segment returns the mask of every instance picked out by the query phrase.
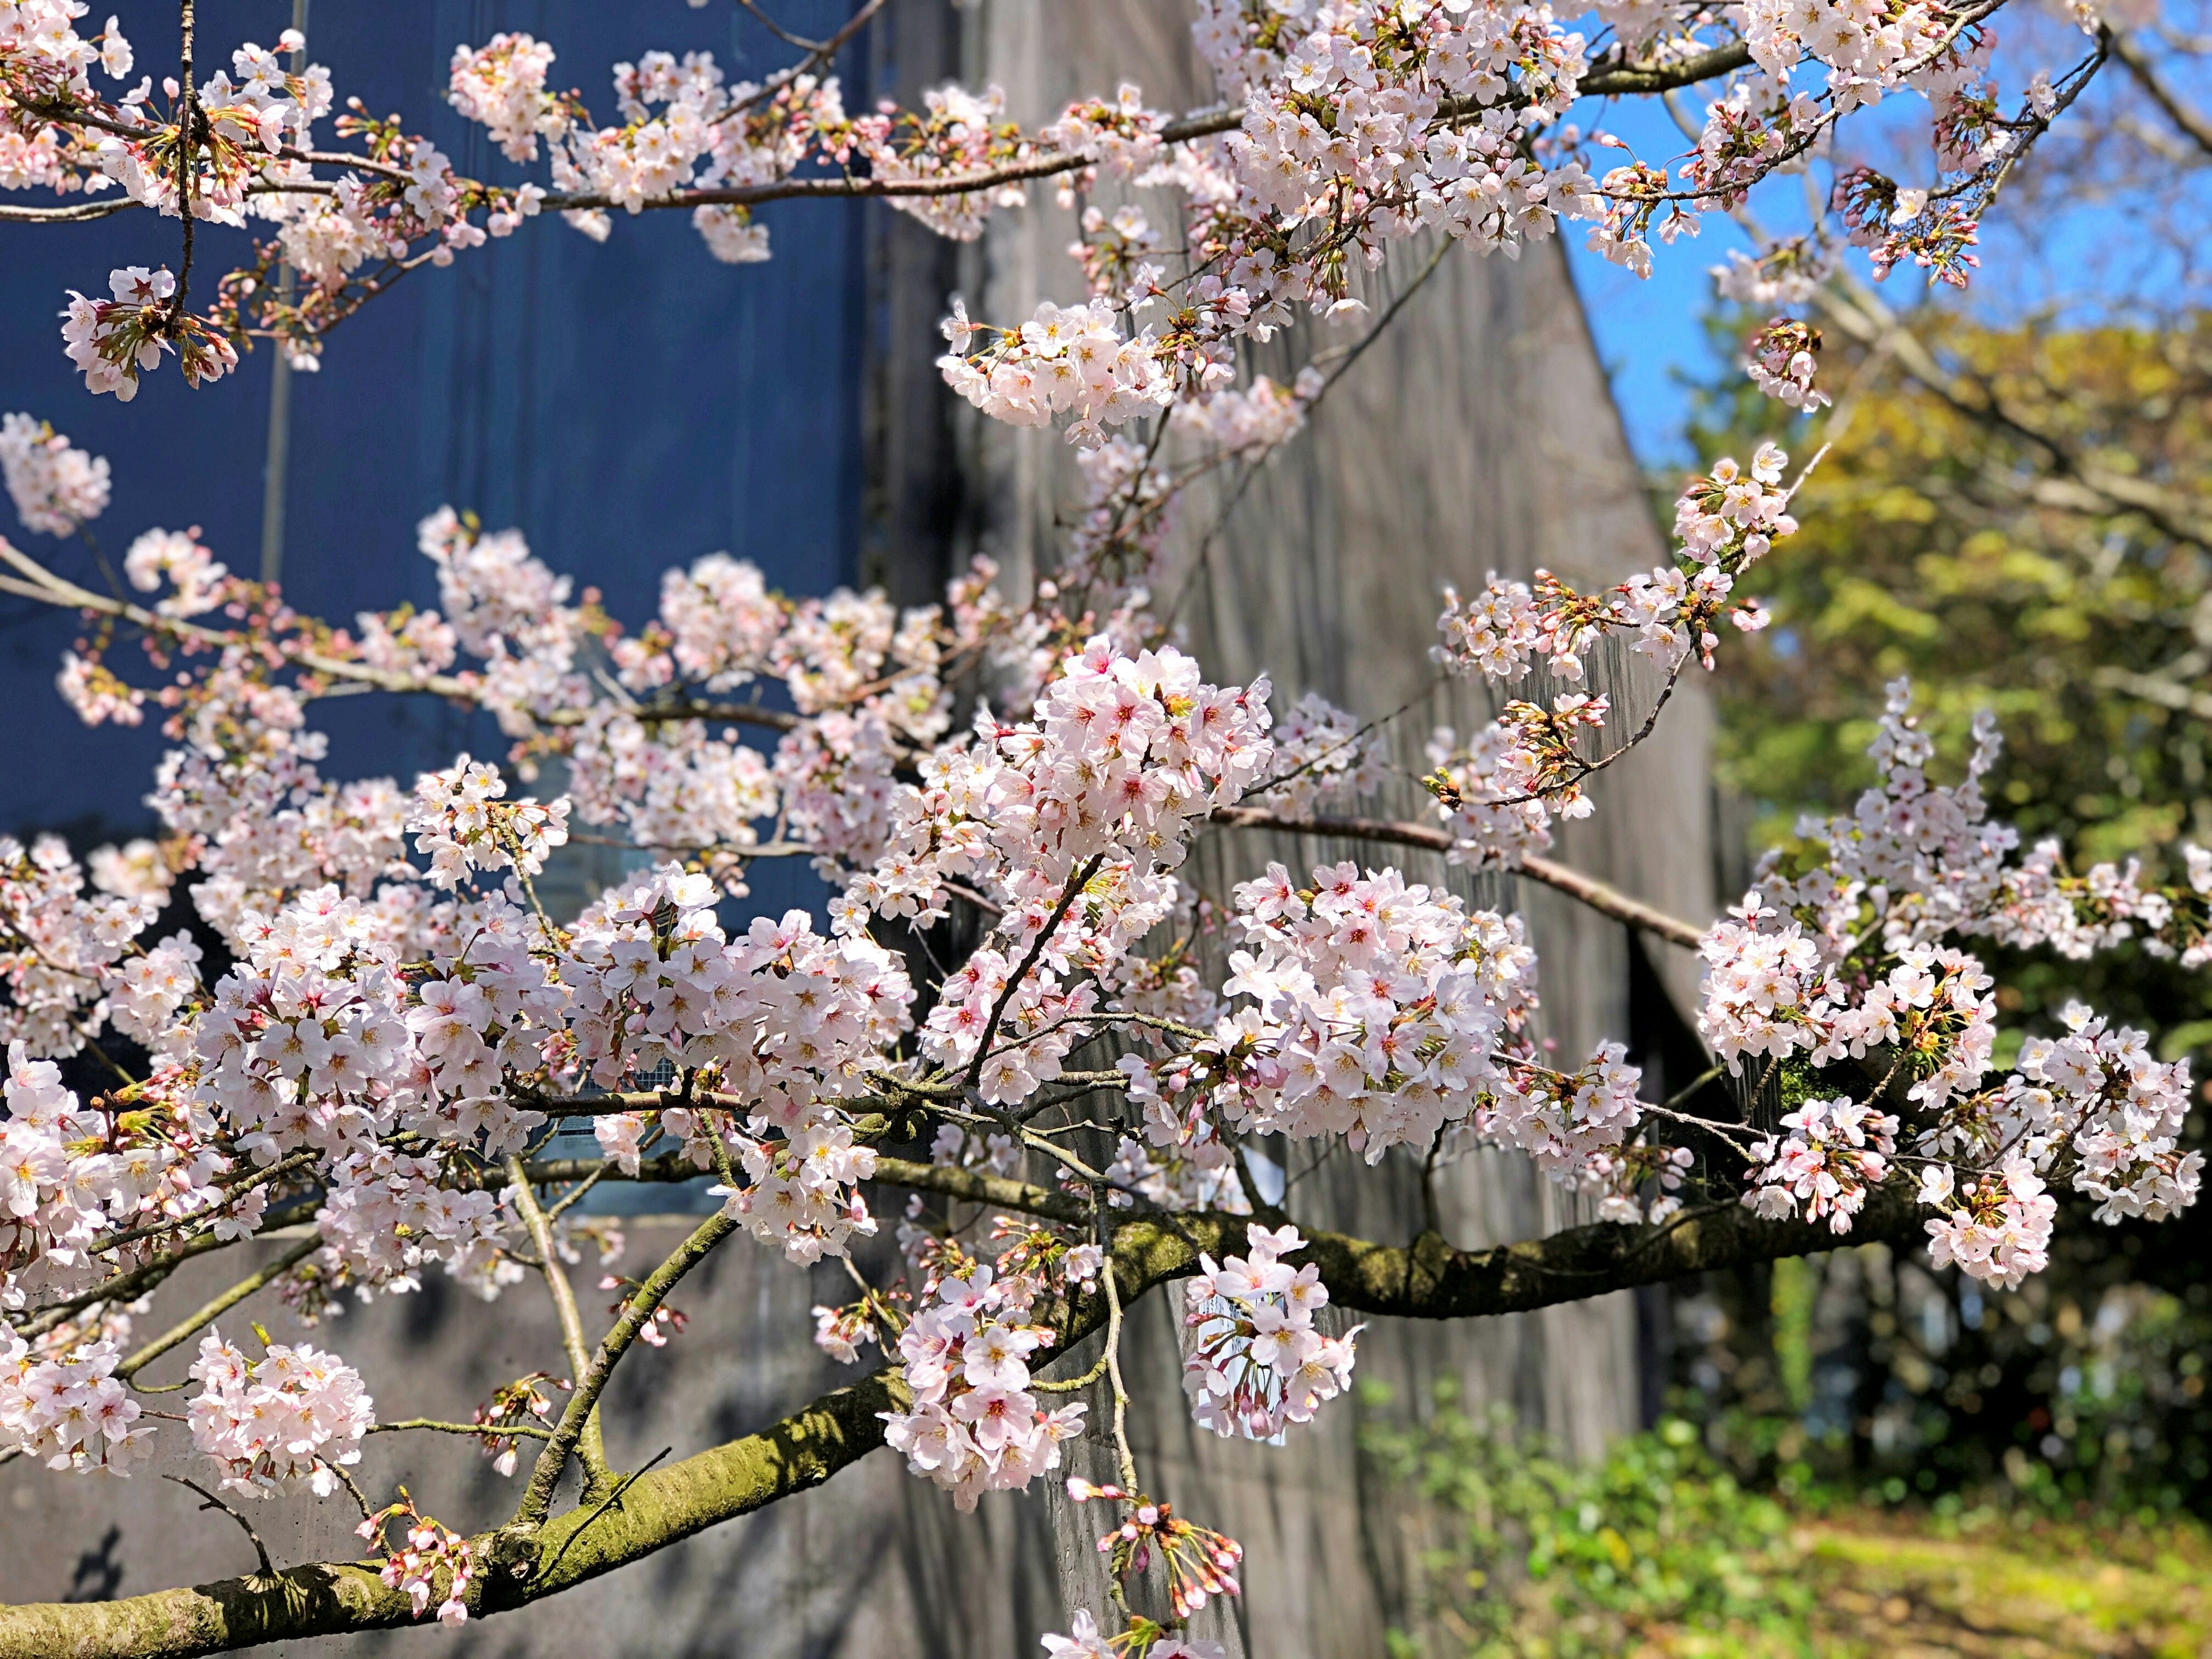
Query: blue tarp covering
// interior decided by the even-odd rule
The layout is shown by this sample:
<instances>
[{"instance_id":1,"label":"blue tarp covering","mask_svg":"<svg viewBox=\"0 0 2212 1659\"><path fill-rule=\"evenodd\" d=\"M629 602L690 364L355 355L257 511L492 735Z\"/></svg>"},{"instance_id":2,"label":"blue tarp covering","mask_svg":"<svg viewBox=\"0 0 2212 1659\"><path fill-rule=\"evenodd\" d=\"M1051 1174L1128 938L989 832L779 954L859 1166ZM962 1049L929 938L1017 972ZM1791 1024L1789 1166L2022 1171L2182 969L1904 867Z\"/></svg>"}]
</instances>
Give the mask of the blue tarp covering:
<instances>
[{"instance_id":1,"label":"blue tarp covering","mask_svg":"<svg viewBox=\"0 0 2212 1659\"><path fill-rule=\"evenodd\" d=\"M765 210L775 257L766 265L717 264L679 211L621 216L604 246L552 221L406 279L330 337L321 374L295 377L283 586L300 609L348 623L357 609L435 602L430 568L414 549L416 521L443 503L476 510L490 527L518 526L550 566L597 587L632 627L649 616L660 570L720 549L754 560L788 590L818 592L852 577L860 532L863 222L855 206L796 203ZM114 503L95 526L114 559L141 529L199 525L219 557L245 574L258 569L272 352L257 350L233 379L192 393L167 365L128 406L87 394L62 353L57 316L70 288L101 292L112 266L176 263L177 225L136 210L84 226L0 226L0 410L30 410L114 464ZM518 181L524 175L442 103L453 46L522 29L556 45L555 82L579 88L599 120L614 120L609 67L652 49L711 50L733 80L781 66L794 56L726 0L697 10L675 0L605 6L578 0L314 0L308 56L331 67L338 89L428 133L465 175ZM0 787L0 829L65 828L81 842L149 827L142 801L162 742L155 730L85 732L52 689L59 654L79 629L75 617L0 599L0 693L14 736ZM407 775L468 742L493 755L504 747L488 726L434 702L362 697L319 705L312 719L332 736L330 775ZM200 0L202 74L224 65L240 40L270 45L292 16L291 0ZM115 0L144 73L174 72L175 6ZM88 551L23 532L9 514L0 532L94 586ZM198 292L244 253L242 234L204 230ZM787 0L777 19L799 32L830 33L844 12L833 0Z\"/></svg>"}]
</instances>

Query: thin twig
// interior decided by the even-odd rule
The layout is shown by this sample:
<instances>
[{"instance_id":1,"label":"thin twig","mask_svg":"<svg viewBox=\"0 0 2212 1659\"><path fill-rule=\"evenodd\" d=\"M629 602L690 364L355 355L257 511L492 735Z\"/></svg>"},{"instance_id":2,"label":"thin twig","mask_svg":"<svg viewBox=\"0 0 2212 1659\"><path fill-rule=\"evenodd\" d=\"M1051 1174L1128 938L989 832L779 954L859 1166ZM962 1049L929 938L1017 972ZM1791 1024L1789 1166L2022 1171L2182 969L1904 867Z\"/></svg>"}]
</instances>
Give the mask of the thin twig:
<instances>
[{"instance_id":1,"label":"thin twig","mask_svg":"<svg viewBox=\"0 0 2212 1659\"><path fill-rule=\"evenodd\" d=\"M519 1154L509 1154L506 1170L516 1193L515 1205L539 1256L538 1268L556 1310L565 1352L573 1375L581 1377L590 1363L579 1309L569 1280L556 1254L550 1221L538 1204L526 1170ZM598 1487L609 1477L600 1425L595 1412L586 1416L577 1439L576 1452L590 1486Z\"/></svg>"},{"instance_id":2,"label":"thin twig","mask_svg":"<svg viewBox=\"0 0 2212 1659\"><path fill-rule=\"evenodd\" d=\"M737 1218L720 1212L706 1218L632 1294L581 1375L550 1440L537 1462L514 1518L516 1525L532 1528L543 1523L569 1451L574 1449L614 1369L669 1291L739 1225Z\"/></svg>"},{"instance_id":3,"label":"thin twig","mask_svg":"<svg viewBox=\"0 0 2212 1659\"><path fill-rule=\"evenodd\" d=\"M969 1067L967 1086L974 1086L991 1051L991 1044L1005 1012L1072 906L1103 864L1106 855L1103 851L1092 856L1079 871L1072 873L1060 898L1037 933L1022 963L998 999L980 1039L975 1060Z\"/></svg>"},{"instance_id":4,"label":"thin twig","mask_svg":"<svg viewBox=\"0 0 2212 1659\"><path fill-rule=\"evenodd\" d=\"M1102 1276L1109 1308L1109 1323L1103 1357L1113 1394L1112 1431L1118 1456L1120 1479L1125 1491L1133 1495L1139 1488L1135 1462L1127 1436L1126 1421L1128 1396L1121 1371L1118 1350L1121 1325L1121 1310L1113 1260L1109 1255L1102 1267Z\"/></svg>"},{"instance_id":5,"label":"thin twig","mask_svg":"<svg viewBox=\"0 0 2212 1659\"><path fill-rule=\"evenodd\" d=\"M243 1529L257 1553L260 1576L273 1579L277 1574L264 1542L250 1522L241 1514L216 1495L186 1477L173 1474L165 1474L162 1478L188 1488L205 1500L200 1506L201 1510L218 1510L228 1516Z\"/></svg>"}]
</instances>

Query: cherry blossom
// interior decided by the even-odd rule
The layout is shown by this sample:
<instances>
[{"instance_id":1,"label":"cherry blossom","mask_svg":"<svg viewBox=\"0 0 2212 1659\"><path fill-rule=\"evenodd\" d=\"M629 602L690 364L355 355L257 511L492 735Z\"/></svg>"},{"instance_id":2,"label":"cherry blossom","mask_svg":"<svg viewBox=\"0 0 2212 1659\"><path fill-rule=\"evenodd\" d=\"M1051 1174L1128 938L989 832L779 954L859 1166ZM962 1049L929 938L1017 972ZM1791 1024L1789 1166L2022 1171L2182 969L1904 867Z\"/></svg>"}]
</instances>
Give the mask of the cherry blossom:
<instances>
[{"instance_id":1,"label":"cherry blossom","mask_svg":"<svg viewBox=\"0 0 2212 1659\"><path fill-rule=\"evenodd\" d=\"M304 1345L266 1344L261 1358L252 1359L211 1329L203 1340L190 1375L201 1386L186 1407L194 1446L224 1469L223 1487L258 1498L270 1497L295 1481L322 1497L338 1489L336 1470L360 1461L360 1442L376 1419L359 1375L331 1356Z\"/></svg>"},{"instance_id":2,"label":"cherry blossom","mask_svg":"<svg viewBox=\"0 0 2212 1659\"><path fill-rule=\"evenodd\" d=\"M1201 1256L1201 1273L1186 1287L1184 1389L1191 1397L1193 1421L1224 1437L1266 1439L1282 1433L1287 1425L1309 1422L1319 1407L1350 1386L1358 1326L1340 1336L1328 1336L1315 1327L1314 1317L1329 1298L1314 1266L1295 1268L1280 1259L1304 1247L1293 1225L1271 1230L1252 1224L1247 1226L1248 1255L1215 1261Z\"/></svg>"},{"instance_id":3,"label":"cherry blossom","mask_svg":"<svg viewBox=\"0 0 2212 1659\"><path fill-rule=\"evenodd\" d=\"M901 1372L915 1399L909 1410L884 1413L887 1443L907 1458L911 1471L951 1490L958 1508L969 1510L986 1490L1018 1489L1060 1465L1061 1443L1080 1432L1086 1407L1079 1401L1048 1411L1029 1390L1031 1357L1052 1340L1051 1330L1029 1318L1041 1285L1023 1274L997 1275L988 1264L975 1262L961 1273L946 1273L919 1305L898 1339Z\"/></svg>"},{"instance_id":4,"label":"cherry blossom","mask_svg":"<svg viewBox=\"0 0 2212 1659\"><path fill-rule=\"evenodd\" d=\"M407 1595L419 1619L435 1598L437 1622L452 1627L465 1623L468 1617L466 1593L477 1571L473 1547L465 1538L420 1513L404 1486L397 1502L364 1517L355 1531L367 1541L388 1545L388 1527L396 1521L403 1526L403 1546L387 1556L379 1571L382 1583ZM442 1574L447 1583L441 1595L435 1582Z\"/></svg>"},{"instance_id":5,"label":"cherry blossom","mask_svg":"<svg viewBox=\"0 0 2212 1659\"><path fill-rule=\"evenodd\" d=\"M122 1355L112 1341L94 1340L49 1352L35 1349L13 1330L0 1332L0 1444L45 1459L51 1468L127 1476L132 1465L150 1455L153 1424L141 1422L144 1411L112 1373Z\"/></svg>"},{"instance_id":6,"label":"cherry blossom","mask_svg":"<svg viewBox=\"0 0 2212 1659\"><path fill-rule=\"evenodd\" d=\"M0 474L24 526L32 531L60 537L74 535L82 526L99 517L109 503L109 463L74 447L48 424L21 412L0 416Z\"/></svg>"}]
</instances>

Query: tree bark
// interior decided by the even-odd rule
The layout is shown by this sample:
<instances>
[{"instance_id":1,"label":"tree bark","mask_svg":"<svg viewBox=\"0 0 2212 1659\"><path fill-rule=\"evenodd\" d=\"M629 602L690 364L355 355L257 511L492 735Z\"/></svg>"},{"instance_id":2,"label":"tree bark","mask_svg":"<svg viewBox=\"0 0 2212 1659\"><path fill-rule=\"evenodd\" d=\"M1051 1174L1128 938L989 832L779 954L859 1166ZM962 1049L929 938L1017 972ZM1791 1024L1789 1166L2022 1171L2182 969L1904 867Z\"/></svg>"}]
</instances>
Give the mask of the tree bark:
<instances>
[{"instance_id":1,"label":"tree bark","mask_svg":"<svg viewBox=\"0 0 2212 1659\"><path fill-rule=\"evenodd\" d=\"M1328 1232L1313 1235L1301 1260L1318 1264L1335 1304L1358 1312L1425 1319L1459 1319L1533 1310L1687 1274L1918 1234L1917 1208L1902 1188L1872 1194L1852 1232L1840 1237L1820 1224L1767 1221L1733 1203L1691 1211L1661 1226L1598 1224L1489 1250L1458 1251L1431 1232L1401 1248ZM818 1486L884 1443L882 1413L902 1408L908 1396L889 1366L854 1385L824 1395L762 1432L731 1441L635 1480L610 1504L586 1503L533 1530L483 1533L472 1540L481 1571L467 1597L472 1618L488 1616L562 1593L712 1527ZM373 1563L328 1562L100 1603L0 1606L0 1659L184 1659L268 1643L420 1624L406 1595L383 1584ZM1113 1251L1121 1277L1138 1295L1199 1270L1199 1256L1239 1250L1248 1218L1203 1212L1132 1221L1117 1231ZM1071 1310L1062 1354L1103 1323L1103 1305L1096 1298ZM1011 1182L1005 1200L1057 1196Z\"/></svg>"}]
</instances>

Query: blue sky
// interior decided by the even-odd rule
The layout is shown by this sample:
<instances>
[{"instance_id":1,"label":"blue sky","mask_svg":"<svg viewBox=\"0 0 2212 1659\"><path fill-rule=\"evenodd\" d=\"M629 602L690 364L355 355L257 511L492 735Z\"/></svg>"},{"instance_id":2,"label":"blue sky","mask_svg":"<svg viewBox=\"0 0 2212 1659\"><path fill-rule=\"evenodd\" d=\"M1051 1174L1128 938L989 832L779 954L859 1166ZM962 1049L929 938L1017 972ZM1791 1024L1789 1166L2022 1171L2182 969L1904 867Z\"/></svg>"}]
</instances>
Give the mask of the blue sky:
<instances>
[{"instance_id":1,"label":"blue sky","mask_svg":"<svg viewBox=\"0 0 2212 1659\"><path fill-rule=\"evenodd\" d=\"M1638 461L1648 466L1691 459L1683 429L1690 400L1682 376L1709 377L1714 362L1702 319L1713 295L1707 267L1720 261L1724 243L1716 240L1723 230L1739 245L1744 245L1733 225L1721 220L1697 241L1657 249L1653 276L1643 281L1582 247L1584 231L1578 226L1567 231L1571 267Z\"/></svg>"},{"instance_id":2,"label":"blue sky","mask_svg":"<svg viewBox=\"0 0 2212 1659\"><path fill-rule=\"evenodd\" d=\"M1583 247L1589 227L1578 223L1561 226L1573 276L1638 458L1646 466L1691 459L1682 433L1690 400L1682 376L1710 377L1713 359L1702 320L1714 297L1709 268L1724 262L1728 247L1751 248L1749 239L1724 215L1707 214L1698 236L1654 246L1654 273L1643 280ZM1684 152L1688 142L1656 104L1640 100L1607 109L1601 125L1633 145L1637 155L1656 165Z\"/></svg>"}]
</instances>

